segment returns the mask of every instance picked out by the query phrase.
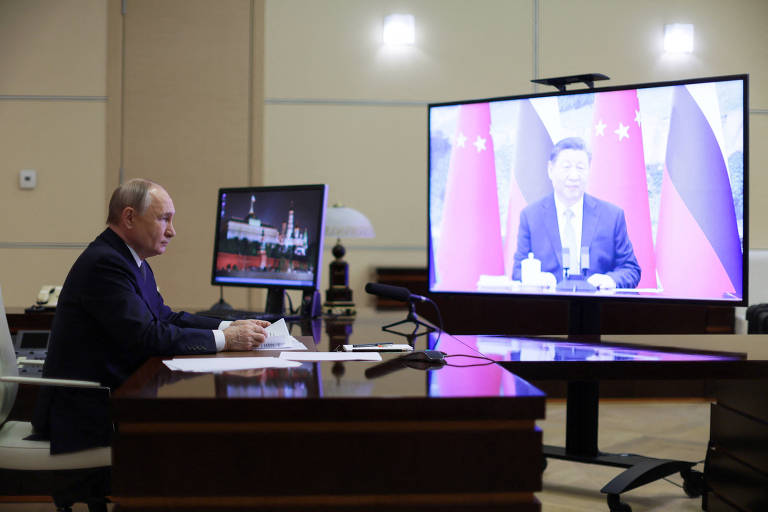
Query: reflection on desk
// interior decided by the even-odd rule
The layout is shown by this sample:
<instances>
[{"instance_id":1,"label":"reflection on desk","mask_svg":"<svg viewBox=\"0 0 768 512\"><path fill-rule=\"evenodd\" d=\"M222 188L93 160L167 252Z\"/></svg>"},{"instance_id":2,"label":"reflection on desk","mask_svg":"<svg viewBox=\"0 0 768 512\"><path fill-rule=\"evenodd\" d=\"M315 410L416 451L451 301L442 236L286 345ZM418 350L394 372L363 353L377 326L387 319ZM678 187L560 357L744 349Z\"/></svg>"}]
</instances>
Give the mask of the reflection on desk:
<instances>
[{"instance_id":1,"label":"reflection on desk","mask_svg":"<svg viewBox=\"0 0 768 512\"><path fill-rule=\"evenodd\" d=\"M502 366L523 378L531 380L566 380L583 379L587 380L676 379L712 378L716 375L727 378L745 374L741 372L758 372L759 368L746 361L746 355L741 353L624 344L606 341L601 343L583 343L554 339L521 337L456 335L454 339L484 355L497 359Z\"/></svg>"},{"instance_id":2,"label":"reflection on desk","mask_svg":"<svg viewBox=\"0 0 768 512\"><path fill-rule=\"evenodd\" d=\"M728 353L709 353L673 351L669 349L664 351L646 348L606 344L596 344L515 337L487 336L460 336L461 341L477 349L481 353L499 355L501 360L512 361L719 361L743 359L743 355Z\"/></svg>"}]
</instances>

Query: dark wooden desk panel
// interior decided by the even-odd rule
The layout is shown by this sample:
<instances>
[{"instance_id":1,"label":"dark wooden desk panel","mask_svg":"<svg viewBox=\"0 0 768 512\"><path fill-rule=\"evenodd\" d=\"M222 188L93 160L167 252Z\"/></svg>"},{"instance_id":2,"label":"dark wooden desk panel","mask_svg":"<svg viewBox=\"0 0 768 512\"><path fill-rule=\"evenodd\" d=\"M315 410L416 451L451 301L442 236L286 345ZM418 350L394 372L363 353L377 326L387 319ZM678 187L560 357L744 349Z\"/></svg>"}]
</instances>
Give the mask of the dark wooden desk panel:
<instances>
[{"instance_id":1,"label":"dark wooden desk panel","mask_svg":"<svg viewBox=\"0 0 768 512\"><path fill-rule=\"evenodd\" d=\"M541 489L541 434L534 421L544 416L544 396L538 390L496 365L467 368L446 367L430 371L406 368L378 378L366 379L364 372L371 362L305 363L299 368L214 375L170 372L159 359L150 360L113 395L114 415L120 427L113 446L113 491L119 510L209 510L230 505L239 509L320 510L521 510L540 510L534 492ZM353 323L351 336L360 342L400 340L379 330L387 318ZM447 335L440 341L440 348L451 354L472 352ZM307 338L300 338L312 348L327 349L333 330L324 328L317 347Z\"/></svg>"},{"instance_id":2,"label":"dark wooden desk panel","mask_svg":"<svg viewBox=\"0 0 768 512\"><path fill-rule=\"evenodd\" d=\"M705 466L705 477L711 502L718 504L716 509L711 506L710 510L748 511L755 512L768 510L768 399L765 394L768 387L768 370L758 378L730 380L719 382L716 397L718 403L712 404L710 423L710 443Z\"/></svg>"},{"instance_id":3,"label":"dark wooden desk panel","mask_svg":"<svg viewBox=\"0 0 768 512\"><path fill-rule=\"evenodd\" d=\"M19 330L50 330L53 320L55 311L45 311L26 313L25 308L17 307L10 307L6 309L6 314L10 330L13 335Z\"/></svg>"}]
</instances>

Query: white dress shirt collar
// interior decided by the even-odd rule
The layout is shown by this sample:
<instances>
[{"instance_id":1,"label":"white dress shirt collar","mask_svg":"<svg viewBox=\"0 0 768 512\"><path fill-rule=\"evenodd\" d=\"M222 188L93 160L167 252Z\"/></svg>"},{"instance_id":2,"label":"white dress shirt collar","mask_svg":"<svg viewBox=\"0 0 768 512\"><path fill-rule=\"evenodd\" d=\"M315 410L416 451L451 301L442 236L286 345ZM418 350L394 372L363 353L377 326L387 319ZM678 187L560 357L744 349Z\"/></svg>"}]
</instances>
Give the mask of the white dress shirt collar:
<instances>
[{"instance_id":1,"label":"white dress shirt collar","mask_svg":"<svg viewBox=\"0 0 768 512\"><path fill-rule=\"evenodd\" d=\"M573 206L567 207L558 197L555 193L554 198L558 219L563 215L566 209L570 209L574 214L574 220L580 220L583 216L583 209L584 199L583 195Z\"/></svg>"},{"instance_id":2,"label":"white dress shirt collar","mask_svg":"<svg viewBox=\"0 0 768 512\"><path fill-rule=\"evenodd\" d=\"M141 268L143 261L132 247L127 244L126 245L134 259L137 265L137 267Z\"/></svg>"}]
</instances>

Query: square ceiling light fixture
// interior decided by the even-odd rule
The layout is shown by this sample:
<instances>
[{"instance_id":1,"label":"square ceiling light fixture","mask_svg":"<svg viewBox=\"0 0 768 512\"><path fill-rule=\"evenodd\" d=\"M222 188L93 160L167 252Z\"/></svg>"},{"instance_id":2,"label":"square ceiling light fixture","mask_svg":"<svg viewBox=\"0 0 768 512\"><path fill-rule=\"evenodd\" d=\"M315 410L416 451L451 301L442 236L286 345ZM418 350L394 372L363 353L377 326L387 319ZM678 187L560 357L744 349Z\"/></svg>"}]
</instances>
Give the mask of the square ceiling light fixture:
<instances>
[{"instance_id":1,"label":"square ceiling light fixture","mask_svg":"<svg viewBox=\"0 0 768 512\"><path fill-rule=\"evenodd\" d=\"M385 17L383 33L383 40L384 44L393 46L412 45L415 43L415 25L414 16L410 14L392 14Z\"/></svg>"},{"instance_id":2,"label":"square ceiling light fixture","mask_svg":"<svg viewBox=\"0 0 768 512\"><path fill-rule=\"evenodd\" d=\"M676 23L674 24L666 24L664 27L664 49L666 53L673 53L677 54L686 53L692 53L694 45L694 24L689 24Z\"/></svg>"}]
</instances>

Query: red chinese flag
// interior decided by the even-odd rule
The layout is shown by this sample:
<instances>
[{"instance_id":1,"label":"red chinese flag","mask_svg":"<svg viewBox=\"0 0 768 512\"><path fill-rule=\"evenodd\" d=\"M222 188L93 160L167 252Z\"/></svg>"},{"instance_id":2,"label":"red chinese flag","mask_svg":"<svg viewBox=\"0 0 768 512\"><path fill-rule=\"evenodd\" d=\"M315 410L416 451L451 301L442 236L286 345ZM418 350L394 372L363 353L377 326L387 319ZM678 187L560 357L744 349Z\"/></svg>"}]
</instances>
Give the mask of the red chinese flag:
<instances>
[{"instance_id":1,"label":"red chinese flag","mask_svg":"<svg viewBox=\"0 0 768 512\"><path fill-rule=\"evenodd\" d=\"M440 290L470 291L476 289L480 275L503 275L504 268L495 166L494 146L490 133L490 110L488 102L460 106L458 127L452 151L439 239L435 259L437 271L435 287Z\"/></svg>"},{"instance_id":2,"label":"red chinese flag","mask_svg":"<svg viewBox=\"0 0 768 512\"><path fill-rule=\"evenodd\" d=\"M635 89L596 94L592 139L592 162L588 188L590 194L616 205L624 210L628 233L635 255L642 271L639 288L657 288L656 263L653 242L638 98Z\"/></svg>"}]
</instances>

